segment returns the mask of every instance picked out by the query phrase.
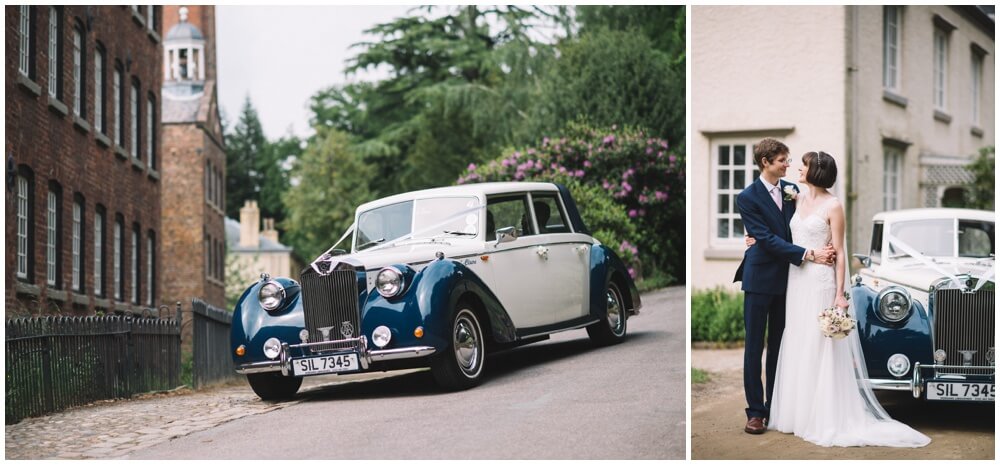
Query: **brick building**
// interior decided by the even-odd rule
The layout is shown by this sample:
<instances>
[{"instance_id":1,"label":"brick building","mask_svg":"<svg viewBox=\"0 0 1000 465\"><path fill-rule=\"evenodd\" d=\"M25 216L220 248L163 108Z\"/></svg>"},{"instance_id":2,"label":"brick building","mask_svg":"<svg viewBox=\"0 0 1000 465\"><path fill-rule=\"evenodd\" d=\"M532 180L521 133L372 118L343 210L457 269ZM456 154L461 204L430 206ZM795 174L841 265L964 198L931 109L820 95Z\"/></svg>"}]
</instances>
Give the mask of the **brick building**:
<instances>
[{"instance_id":1,"label":"brick building","mask_svg":"<svg viewBox=\"0 0 1000 465\"><path fill-rule=\"evenodd\" d=\"M160 116L163 56L159 28L162 16L161 6L22 6L5 6L5 143L7 164L5 208L5 317L44 313L89 314L96 312L137 312L160 303L160 201L161 197Z\"/></svg>"},{"instance_id":2,"label":"brick building","mask_svg":"<svg viewBox=\"0 0 1000 465\"><path fill-rule=\"evenodd\" d=\"M164 266L171 271L163 280L163 300L182 303L185 308L190 308L191 298L197 298L219 307L225 307L225 231L224 220L226 160L216 87L215 11L213 6L164 6L163 87L163 153L162 214ZM189 332L192 325L183 325L185 332Z\"/></svg>"}]
</instances>

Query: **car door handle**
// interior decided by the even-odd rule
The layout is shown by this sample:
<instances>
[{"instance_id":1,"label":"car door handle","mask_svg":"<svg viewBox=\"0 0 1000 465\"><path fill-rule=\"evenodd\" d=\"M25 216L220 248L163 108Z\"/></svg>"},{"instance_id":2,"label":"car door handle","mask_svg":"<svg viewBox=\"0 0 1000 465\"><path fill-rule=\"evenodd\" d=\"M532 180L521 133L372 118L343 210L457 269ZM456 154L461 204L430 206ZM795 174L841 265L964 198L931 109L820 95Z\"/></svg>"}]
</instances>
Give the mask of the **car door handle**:
<instances>
[{"instance_id":1,"label":"car door handle","mask_svg":"<svg viewBox=\"0 0 1000 465\"><path fill-rule=\"evenodd\" d=\"M582 255L587 252L589 248L588 247L587 245L581 245L576 247L575 248L575 249L578 253Z\"/></svg>"},{"instance_id":2,"label":"car door handle","mask_svg":"<svg viewBox=\"0 0 1000 465\"><path fill-rule=\"evenodd\" d=\"M536 252L539 256L541 258L545 260L548 260L548 248L543 246L540 246L536 248Z\"/></svg>"}]
</instances>

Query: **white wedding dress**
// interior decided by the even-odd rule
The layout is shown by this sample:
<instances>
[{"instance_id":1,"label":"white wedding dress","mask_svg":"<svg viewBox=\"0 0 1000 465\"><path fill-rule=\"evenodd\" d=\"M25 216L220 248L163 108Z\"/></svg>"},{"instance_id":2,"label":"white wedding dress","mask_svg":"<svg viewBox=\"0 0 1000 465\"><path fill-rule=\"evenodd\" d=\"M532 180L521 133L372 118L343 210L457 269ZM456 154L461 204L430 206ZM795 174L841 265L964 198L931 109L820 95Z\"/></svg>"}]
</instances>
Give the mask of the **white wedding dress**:
<instances>
[{"instance_id":1,"label":"white wedding dress","mask_svg":"<svg viewBox=\"0 0 1000 465\"><path fill-rule=\"evenodd\" d=\"M786 298L786 323L780 347L768 428L782 432L790 433L821 446L866 446L919 447L930 443L930 438L897 421L891 419L878 402L870 388L857 329L842 339L827 338L821 334L817 317L820 311L833 305L836 292L835 267L807 262L799 266L790 265ZM790 223L794 244L809 249L821 249L831 242L831 233L826 214L835 201L829 199L814 212L805 218L796 213Z\"/></svg>"}]
</instances>

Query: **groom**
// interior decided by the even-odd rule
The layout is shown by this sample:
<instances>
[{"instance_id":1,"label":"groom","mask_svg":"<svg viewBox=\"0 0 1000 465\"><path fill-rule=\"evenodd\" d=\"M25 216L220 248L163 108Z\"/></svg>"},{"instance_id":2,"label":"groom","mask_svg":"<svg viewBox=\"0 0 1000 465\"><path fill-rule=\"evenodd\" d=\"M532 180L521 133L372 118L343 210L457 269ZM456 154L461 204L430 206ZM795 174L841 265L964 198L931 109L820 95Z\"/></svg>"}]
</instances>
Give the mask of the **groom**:
<instances>
[{"instance_id":1,"label":"groom","mask_svg":"<svg viewBox=\"0 0 1000 465\"><path fill-rule=\"evenodd\" d=\"M800 266L805 260L826 264L832 263L834 254L832 245L820 250L806 249L793 244L789 224L795 210L794 197L785 190L798 192L797 186L782 180L789 165L789 151L786 145L774 138L764 138L754 148L754 160L760 171L760 177L737 195L736 202L747 234L755 239L755 245L748 248L735 276L734 282L741 281L744 294L745 347L744 358L744 388L748 405L745 432L752 434L765 433L773 389L779 348L785 323L785 297L789 264ZM761 380L761 359L764 348L765 331L767 333L766 386L766 402Z\"/></svg>"}]
</instances>

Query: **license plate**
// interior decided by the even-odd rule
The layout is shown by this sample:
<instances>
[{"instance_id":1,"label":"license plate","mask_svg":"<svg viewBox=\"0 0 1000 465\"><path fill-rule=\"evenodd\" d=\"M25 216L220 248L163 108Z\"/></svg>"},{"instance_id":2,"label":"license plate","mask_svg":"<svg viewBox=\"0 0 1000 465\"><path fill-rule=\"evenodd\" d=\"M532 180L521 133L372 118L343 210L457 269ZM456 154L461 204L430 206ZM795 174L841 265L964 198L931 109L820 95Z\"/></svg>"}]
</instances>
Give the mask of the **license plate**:
<instances>
[{"instance_id":1,"label":"license plate","mask_svg":"<svg viewBox=\"0 0 1000 465\"><path fill-rule=\"evenodd\" d=\"M995 401L995 385L987 383L972 383L950 382L945 383L931 382L927 382L927 400L954 400L977 401Z\"/></svg>"},{"instance_id":2,"label":"license plate","mask_svg":"<svg viewBox=\"0 0 1000 465\"><path fill-rule=\"evenodd\" d=\"M342 354L308 358L293 360L292 362L294 375L299 376L355 371L359 369L358 356L355 352L348 354Z\"/></svg>"}]
</instances>

